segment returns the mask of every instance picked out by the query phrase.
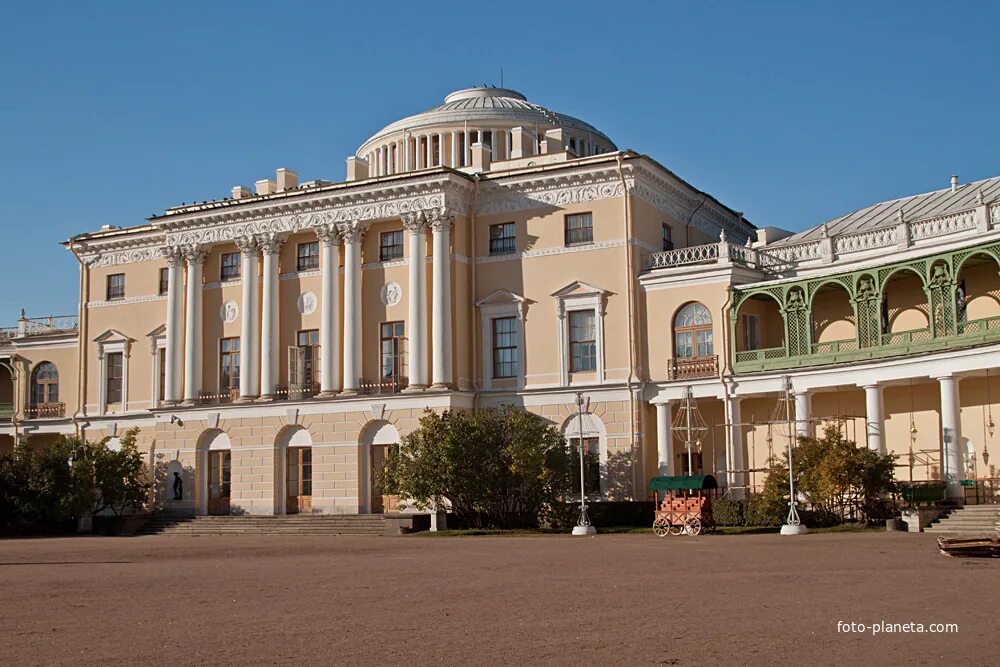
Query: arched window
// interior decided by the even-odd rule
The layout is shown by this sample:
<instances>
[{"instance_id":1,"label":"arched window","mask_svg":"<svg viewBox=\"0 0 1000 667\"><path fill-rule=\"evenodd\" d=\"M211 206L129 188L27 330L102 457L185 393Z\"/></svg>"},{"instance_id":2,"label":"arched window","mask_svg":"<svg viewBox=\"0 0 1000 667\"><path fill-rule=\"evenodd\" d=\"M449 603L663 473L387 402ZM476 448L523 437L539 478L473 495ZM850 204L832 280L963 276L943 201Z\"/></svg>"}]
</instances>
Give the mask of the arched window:
<instances>
[{"instance_id":1,"label":"arched window","mask_svg":"<svg viewBox=\"0 0 1000 667\"><path fill-rule=\"evenodd\" d=\"M674 358L684 358L713 356L713 336L711 315L706 307L697 302L691 302L680 309L674 319Z\"/></svg>"},{"instance_id":2,"label":"arched window","mask_svg":"<svg viewBox=\"0 0 1000 667\"><path fill-rule=\"evenodd\" d=\"M57 403L59 399L58 392L58 372L56 366L50 362L42 362L36 366L32 374L32 403L36 405L53 403Z\"/></svg>"}]
</instances>

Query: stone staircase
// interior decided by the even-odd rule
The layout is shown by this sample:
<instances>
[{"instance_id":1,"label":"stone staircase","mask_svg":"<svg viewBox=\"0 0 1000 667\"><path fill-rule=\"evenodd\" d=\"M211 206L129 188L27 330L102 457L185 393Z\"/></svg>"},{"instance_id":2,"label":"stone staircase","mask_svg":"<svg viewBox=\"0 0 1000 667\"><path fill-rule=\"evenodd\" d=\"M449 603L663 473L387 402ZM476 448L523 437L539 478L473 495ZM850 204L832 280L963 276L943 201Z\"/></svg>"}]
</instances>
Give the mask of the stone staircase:
<instances>
[{"instance_id":1,"label":"stone staircase","mask_svg":"<svg viewBox=\"0 0 1000 667\"><path fill-rule=\"evenodd\" d=\"M997 531L997 522L1000 518L1000 505L989 504L985 505L968 505L954 509L945 515L934 521L926 528L924 532L937 533L979 535L994 535Z\"/></svg>"},{"instance_id":2,"label":"stone staircase","mask_svg":"<svg viewBox=\"0 0 1000 667\"><path fill-rule=\"evenodd\" d=\"M155 515L138 531L137 535L187 535L194 536L227 535L384 535L386 528L386 520L381 514L355 515L302 515L268 516L185 516Z\"/></svg>"}]
</instances>

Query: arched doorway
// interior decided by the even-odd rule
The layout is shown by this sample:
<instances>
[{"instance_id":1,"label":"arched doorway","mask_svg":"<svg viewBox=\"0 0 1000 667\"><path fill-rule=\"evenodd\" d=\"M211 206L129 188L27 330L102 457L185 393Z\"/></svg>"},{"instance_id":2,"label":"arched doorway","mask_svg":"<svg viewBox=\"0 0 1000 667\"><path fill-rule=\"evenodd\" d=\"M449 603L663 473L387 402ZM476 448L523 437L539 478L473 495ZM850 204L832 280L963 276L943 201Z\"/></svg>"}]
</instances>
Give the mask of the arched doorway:
<instances>
[{"instance_id":1,"label":"arched doorway","mask_svg":"<svg viewBox=\"0 0 1000 667\"><path fill-rule=\"evenodd\" d=\"M200 481L199 496L199 514L226 515L230 514L231 482L231 446L229 436L221 430L211 430L204 433L199 440L198 451L198 465Z\"/></svg>"},{"instance_id":2,"label":"arched doorway","mask_svg":"<svg viewBox=\"0 0 1000 667\"><path fill-rule=\"evenodd\" d=\"M579 454L582 440L584 455L584 490L587 496L600 497L606 494L611 486L616 486L625 480L620 478L627 470L618 470L619 465L609 465L606 430L601 419L593 413L585 413L581 415L573 414L564 421L561 430L569 446L573 469L572 480L572 493L577 496L580 492L579 468L580 464Z\"/></svg>"},{"instance_id":3,"label":"arched doorway","mask_svg":"<svg viewBox=\"0 0 1000 667\"><path fill-rule=\"evenodd\" d=\"M275 458L277 463L275 478L275 514L285 514L311 513L312 509L312 442L310 433L303 427L289 427L282 430L277 438Z\"/></svg>"},{"instance_id":4,"label":"arched doorway","mask_svg":"<svg viewBox=\"0 0 1000 667\"><path fill-rule=\"evenodd\" d=\"M14 395L15 379L15 372L12 366L8 360L0 360L0 423L9 422L13 419L15 403Z\"/></svg>"},{"instance_id":5,"label":"arched doorway","mask_svg":"<svg viewBox=\"0 0 1000 667\"><path fill-rule=\"evenodd\" d=\"M400 436L396 428L389 422L383 420L369 423L363 431L361 441L361 451L359 457L361 468L359 478L362 482L359 489L359 509L361 513L381 513L398 509L398 497L384 495L381 480L390 448L399 446Z\"/></svg>"}]
</instances>

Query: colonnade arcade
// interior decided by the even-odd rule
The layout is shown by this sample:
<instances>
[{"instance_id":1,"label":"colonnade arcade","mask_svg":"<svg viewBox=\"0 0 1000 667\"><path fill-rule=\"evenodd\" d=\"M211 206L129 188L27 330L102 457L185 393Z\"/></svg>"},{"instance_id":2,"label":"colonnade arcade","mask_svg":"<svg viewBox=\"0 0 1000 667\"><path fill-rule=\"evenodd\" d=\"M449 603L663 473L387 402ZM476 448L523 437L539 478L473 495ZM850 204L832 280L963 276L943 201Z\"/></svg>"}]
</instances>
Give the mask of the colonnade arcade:
<instances>
[{"instance_id":1,"label":"colonnade arcade","mask_svg":"<svg viewBox=\"0 0 1000 667\"><path fill-rule=\"evenodd\" d=\"M401 219L409 237L408 278L411 295L408 300L409 360L409 390L444 389L453 386L451 303L450 231L456 215L444 207L404 214ZM312 228L319 241L322 272L320 344L320 398L359 394L362 369L362 262L361 241L373 220L357 220L340 224L326 223ZM275 399L278 382L278 325L280 316L278 254L288 235L269 233L241 236L234 239L241 253L242 271L239 401ZM166 247L168 270L165 380L164 397L166 404L194 404L200 400L203 333L202 272L208 248L203 245L179 245ZM426 233L432 233L432 281L431 362L427 361ZM338 263L341 248L344 256L343 286ZM182 271L186 267L186 299L182 294ZM340 298L343 302L343 328L340 321Z\"/></svg>"}]
</instances>

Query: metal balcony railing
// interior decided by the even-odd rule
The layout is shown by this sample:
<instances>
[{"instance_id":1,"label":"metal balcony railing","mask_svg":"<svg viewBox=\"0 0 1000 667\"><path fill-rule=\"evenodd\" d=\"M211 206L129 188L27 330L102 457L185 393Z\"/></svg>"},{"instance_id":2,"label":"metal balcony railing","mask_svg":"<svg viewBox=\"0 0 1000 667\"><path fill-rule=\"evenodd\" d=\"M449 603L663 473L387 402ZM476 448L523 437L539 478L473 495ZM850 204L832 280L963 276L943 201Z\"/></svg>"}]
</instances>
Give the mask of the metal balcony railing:
<instances>
[{"instance_id":1,"label":"metal balcony railing","mask_svg":"<svg viewBox=\"0 0 1000 667\"><path fill-rule=\"evenodd\" d=\"M718 360L718 355L696 357L678 358L670 359L668 365L668 380L676 380L711 377L717 376L719 371Z\"/></svg>"},{"instance_id":2,"label":"metal balcony railing","mask_svg":"<svg viewBox=\"0 0 1000 667\"><path fill-rule=\"evenodd\" d=\"M359 393L365 395L376 395L395 394L400 392L408 387L408 377L394 376L372 380L361 378L359 380Z\"/></svg>"},{"instance_id":3,"label":"metal balcony railing","mask_svg":"<svg viewBox=\"0 0 1000 667\"><path fill-rule=\"evenodd\" d=\"M65 417L65 403L47 403L45 404L35 404L28 406L25 410L25 419L44 419L61 418Z\"/></svg>"},{"instance_id":4,"label":"metal balcony railing","mask_svg":"<svg viewBox=\"0 0 1000 667\"><path fill-rule=\"evenodd\" d=\"M12 420L14 412L14 407L13 403L0 403L0 422L8 422Z\"/></svg>"}]
</instances>

